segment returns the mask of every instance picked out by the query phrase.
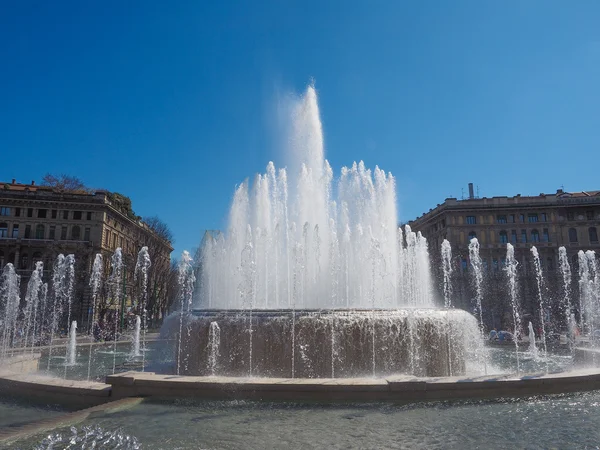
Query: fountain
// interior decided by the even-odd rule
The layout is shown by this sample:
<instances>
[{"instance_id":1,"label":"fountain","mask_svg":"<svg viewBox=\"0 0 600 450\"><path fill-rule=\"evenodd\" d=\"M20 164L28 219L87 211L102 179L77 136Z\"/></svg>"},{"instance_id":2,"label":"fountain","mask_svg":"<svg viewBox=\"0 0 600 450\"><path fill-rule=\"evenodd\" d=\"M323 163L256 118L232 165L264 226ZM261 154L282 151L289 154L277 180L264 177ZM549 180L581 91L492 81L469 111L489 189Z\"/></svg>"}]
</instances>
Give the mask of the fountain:
<instances>
[{"instance_id":1,"label":"fountain","mask_svg":"<svg viewBox=\"0 0 600 450\"><path fill-rule=\"evenodd\" d=\"M234 192L227 232L207 239L202 252L200 294L195 300L193 314L187 313L188 303L181 298L181 313L168 325L179 338L177 372L183 374L210 373L210 324L217 321L220 328L219 374L247 376L260 375L294 377L343 377L403 372L419 375L443 375L464 373L471 347L482 345L476 319L463 310L436 308L432 288L427 241L408 227L398 228L394 178L377 167L372 171L361 162L342 168L339 178L334 180L333 170L324 158L323 137L315 90L310 86L292 110L291 160L287 169L277 169L270 161L265 174L257 175L252 186L245 181Z\"/></svg>"}]
</instances>

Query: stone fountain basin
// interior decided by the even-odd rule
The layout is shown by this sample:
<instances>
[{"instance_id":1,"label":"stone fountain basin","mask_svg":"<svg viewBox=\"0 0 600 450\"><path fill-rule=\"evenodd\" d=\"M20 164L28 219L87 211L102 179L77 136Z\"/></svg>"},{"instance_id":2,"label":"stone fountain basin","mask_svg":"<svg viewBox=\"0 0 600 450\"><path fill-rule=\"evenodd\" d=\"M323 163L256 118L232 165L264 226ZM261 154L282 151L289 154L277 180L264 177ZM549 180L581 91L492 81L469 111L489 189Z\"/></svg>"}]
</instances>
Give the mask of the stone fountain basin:
<instances>
[{"instance_id":1,"label":"stone fountain basin","mask_svg":"<svg viewBox=\"0 0 600 450\"><path fill-rule=\"evenodd\" d=\"M466 311L457 309L407 308L370 310L358 309L284 310L195 310L191 313L171 316L163 328L171 338L179 339L179 329L182 328L180 349L176 352L180 375L257 376L283 378L346 378L403 374L427 377L465 375L467 358L473 357L472 347L480 344L476 319ZM211 325L216 322L220 331L218 346L211 334Z\"/></svg>"}]
</instances>

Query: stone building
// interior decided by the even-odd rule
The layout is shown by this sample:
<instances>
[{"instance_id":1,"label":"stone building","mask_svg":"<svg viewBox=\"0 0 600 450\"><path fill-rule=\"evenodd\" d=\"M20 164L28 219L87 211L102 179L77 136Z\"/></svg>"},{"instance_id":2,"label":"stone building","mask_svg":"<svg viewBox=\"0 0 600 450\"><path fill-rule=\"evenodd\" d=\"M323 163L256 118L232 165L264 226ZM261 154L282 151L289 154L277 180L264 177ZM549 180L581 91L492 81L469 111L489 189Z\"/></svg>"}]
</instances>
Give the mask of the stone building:
<instances>
[{"instance_id":1,"label":"stone building","mask_svg":"<svg viewBox=\"0 0 600 450\"><path fill-rule=\"evenodd\" d=\"M506 244L511 243L515 248L515 256L519 263L522 302L526 311L532 309L532 279L531 247L535 245L539 252L542 268L547 277L549 296L560 297L560 286L554 282L558 271L558 247L564 246L570 259L573 273L577 272L577 251L582 250L600 250L598 235L600 230L600 191L567 192L561 189L552 194L541 194L537 196L525 196L477 198L473 195L473 185L469 183L469 197L462 200L450 198L409 223L413 231L420 231L428 240L433 272L440 279L440 254L442 241L446 239L451 243L457 281L455 285L455 296L458 302L468 307L471 295L468 273L470 269L468 243L476 236L480 244L480 253L483 263L488 291L497 295L489 295L488 301L498 300L493 306L505 303L506 294L504 290L505 280L502 269L506 260ZM502 310L495 316L488 319L496 326L507 311ZM577 287L574 283L573 288L576 295Z\"/></svg>"},{"instance_id":2,"label":"stone building","mask_svg":"<svg viewBox=\"0 0 600 450\"><path fill-rule=\"evenodd\" d=\"M21 284L24 289L36 262L44 261L44 281L50 281L53 262L59 253L67 254L74 253L76 260L76 287L73 303L73 313L80 326L87 327L90 321L91 303L88 281L95 254L100 253L104 256L104 273L109 274L109 261L116 248L121 247L125 264L123 305L132 305L133 273L139 249L146 244L149 248L153 265L157 272L162 267L170 268L171 243L160 238L138 217L134 215L128 198L118 194L105 191L87 192L62 192L49 187L17 183L14 179L9 183L0 183L0 271L8 263L12 263L22 278Z\"/></svg>"}]
</instances>

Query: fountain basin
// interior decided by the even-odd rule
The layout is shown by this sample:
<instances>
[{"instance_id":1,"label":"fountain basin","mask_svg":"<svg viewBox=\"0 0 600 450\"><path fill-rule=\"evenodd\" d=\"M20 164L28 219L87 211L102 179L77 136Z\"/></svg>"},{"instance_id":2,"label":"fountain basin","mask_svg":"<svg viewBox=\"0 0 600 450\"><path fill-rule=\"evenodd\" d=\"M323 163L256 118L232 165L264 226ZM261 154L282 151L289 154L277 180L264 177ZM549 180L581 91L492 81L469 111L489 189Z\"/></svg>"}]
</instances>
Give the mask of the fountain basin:
<instances>
[{"instance_id":1,"label":"fountain basin","mask_svg":"<svg viewBox=\"0 0 600 450\"><path fill-rule=\"evenodd\" d=\"M181 375L208 375L307 378L342 378L404 374L427 377L465 375L468 358L473 357L474 348L480 345L476 319L466 311L455 309L407 309L392 310L260 310L251 312L246 310L198 310L182 315L177 314L170 317L164 327L170 337L177 338L181 327L181 344L176 361ZM211 324L216 322L220 331L218 343L211 334Z\"/></svg>"}]
</instances>

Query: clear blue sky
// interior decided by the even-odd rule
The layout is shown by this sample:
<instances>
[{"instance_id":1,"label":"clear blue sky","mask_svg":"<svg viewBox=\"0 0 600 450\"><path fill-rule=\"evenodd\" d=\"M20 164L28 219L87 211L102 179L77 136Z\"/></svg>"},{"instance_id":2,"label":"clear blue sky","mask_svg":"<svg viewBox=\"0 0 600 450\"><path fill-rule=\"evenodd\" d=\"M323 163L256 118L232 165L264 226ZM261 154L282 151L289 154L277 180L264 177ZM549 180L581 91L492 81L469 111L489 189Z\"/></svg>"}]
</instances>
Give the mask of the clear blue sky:
<instances>
[{"instance_id":1,"label":"clear blue sky","mask_svg":"<svg viewBox=\"0 0 600 450\"><path fill-rule=\"evenodd\" d=\"M276 143L275 106L277 96L288 91L301 92L313 77L319 93L327 156L337 174L341 166L363 159L370 168L377 164L397 177L400 220L410 220L450 196L459 196L470 180L480 187L481 196L528 194L555 191L560 185L571 191L600 189L600 1L524 1L366 2L256 1L241 2L69 1L25 1L3 2L0 8L0 180L39 181L46 172L76 174L89 185L129 194L138 215L159 215L174 231L176 252L196 246L204 228L223 228L235 184L264 169L269 160L282 161Z\"/></svg>"}]
</instances>

